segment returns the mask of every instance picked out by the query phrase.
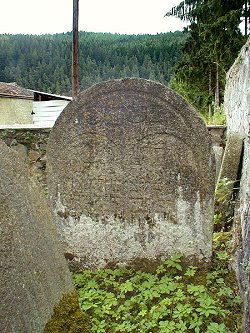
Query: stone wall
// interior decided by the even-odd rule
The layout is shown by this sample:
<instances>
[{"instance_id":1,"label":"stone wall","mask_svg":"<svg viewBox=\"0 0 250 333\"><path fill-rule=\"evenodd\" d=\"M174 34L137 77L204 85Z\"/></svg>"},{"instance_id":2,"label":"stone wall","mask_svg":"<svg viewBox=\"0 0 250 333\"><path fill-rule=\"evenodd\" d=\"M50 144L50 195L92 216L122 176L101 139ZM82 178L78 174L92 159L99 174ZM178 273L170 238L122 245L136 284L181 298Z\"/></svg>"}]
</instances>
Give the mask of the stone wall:
<instances>
[{"instance_id":1,"label":"stone wall","mask_svg":"<svg viewBox=\"0 0 250 333\"><path fill-rule=\"evenodd\" d=\"M243 139L243 156L239 198L239 208L236 214L236 228L238 223L239 230L238 241L239 243L237 249L235 258L236 260L236 268L244 300L245 311L244 328L245 333L250 332L250 219L250 142L249 138L250 132L250 38L242 49L239 56L231 68L227 75L227 81L225 93L225 99L224 106L227 119L227 131L229 135L235 134L240 135Z\"/></svg>"},{"instance_id":2,"label":"stone wall","mask_svg":"<svg viewBox=\"0 0 250 333\"><path fill-rule=\"evenodd\" d=\"M47 143L51 129L36 128L34 129L0 129L0 139L4 141L8 146L15 150L19 152L24 159L28 159L31 170L31 172L38 181L42 186L45 192L47 191L46 178L46 153ZM214 148L215 154L217 150L221 156L220 148L224 149L226 130L226 126L220 125L208 125L207 127L209 132L211 136L212 144Z\"/></svg>"},{"instance_id":3,"label":"stone wall","mask_svg":"<svg viewBox=\"0 0 250 333\"><path fill-rule=\"evenodd\" d=\"M29 163L32 175L36 178L45 190L47 189L46 182L46 149L48 137L49 137L50 129L0 129L0 139L4 141L8 146L20 153L23 159L27 159Z\"/></svg>"}]
</instances>

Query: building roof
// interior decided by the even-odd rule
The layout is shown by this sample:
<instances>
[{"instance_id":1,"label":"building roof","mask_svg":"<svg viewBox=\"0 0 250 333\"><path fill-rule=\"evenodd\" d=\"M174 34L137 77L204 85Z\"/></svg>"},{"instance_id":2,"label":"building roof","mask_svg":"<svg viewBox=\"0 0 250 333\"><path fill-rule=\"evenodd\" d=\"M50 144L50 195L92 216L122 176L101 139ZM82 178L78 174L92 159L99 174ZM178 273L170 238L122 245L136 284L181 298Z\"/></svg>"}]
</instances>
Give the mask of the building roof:
<instances>
[{"instance_id":1,"label":"building roof","mask_svg":"<svg viewBox=\"0 0 250 333\"><path fill-rule=\"evenodd\" d=\"M10 83L2 82L0 82L0 96L7 97L18 98L36 100L50 100L54 99L61 100L66 100L71 101L73 97L57 95L49 93L24 88L18 85L14 82Z\"/></svg>"},{"instance_id":2,"label":"building roof","mask_svg":"<svg viewBox=\"0 0 250 333\"><path fill-rule=\"evenodd\" d=\"M18 85L14 82L10 83L2 82L0 82L0 96L7 97L20 98L25 99L29 99L33 100L34 94L33 92Z\"/></svg>"},{"instance_id":3,"label":"building roof","mask_svg":"<svg viewBox=\"0 0 250 333\"><path fill-rule=\"evenodd\" d=\"M66 100L71 101L72 99L72 97L59 95L43 92L35 90L32 90L30 89L28 90L34 93L35 101L37 98L37 96L40 96L44 98L55 99L62 100Z\"/></svg>"}]
</instances>

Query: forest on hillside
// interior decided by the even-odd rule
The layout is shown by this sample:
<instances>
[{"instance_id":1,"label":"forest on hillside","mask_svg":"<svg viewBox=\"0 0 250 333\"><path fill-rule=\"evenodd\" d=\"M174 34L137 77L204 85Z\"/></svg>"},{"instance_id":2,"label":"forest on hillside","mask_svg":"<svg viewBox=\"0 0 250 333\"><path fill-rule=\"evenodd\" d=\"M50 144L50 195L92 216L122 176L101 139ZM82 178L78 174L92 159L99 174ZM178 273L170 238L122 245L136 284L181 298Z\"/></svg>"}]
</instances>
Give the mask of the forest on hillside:
<instances>
[{"instance_id":1,"label":"forest on hillside","mask_svg":"<svg viewBox=\"0 0 250 333\"><path fill-rule=\"evenodd\" d=\"M179 31L154 35L125 35L106 33L79 32L79 82L81 91L100 81L116 78L131 77L140 77L157 81L170 86L182 95L203 114L211 116L217 110L222 109L226 77L226 73L234 62L241 48L247 40L250 26L250 0L186 0L181 2L169 11L166 16L173 16L186 21L188 25L183 32ZM71 96L72 32L52 35L0 35L0 81L7 82L15 82L24 87L51 93ZM240 23L244 23L244 33L240 27Z\"/></svg>"},{"instance_id":2,"label":"forest on hillside","mask_svg":"<svg viewBox=\"0 0 250 333\"><path fill-rule=\"evenodd\" d=\"M174 72L174 68L181 57L181 46L186 36L181 32L168 33L155 35L125 35L106 33L79 32L79 77L80 91L96 83L108 79L128 77L140 77L155 80L164 84L168 84ZM23 87L63 95L71 95L71 73L72 51L72 32L52 35L0 35L0 82L16 82Z\"/></svg>"}]
</instances>

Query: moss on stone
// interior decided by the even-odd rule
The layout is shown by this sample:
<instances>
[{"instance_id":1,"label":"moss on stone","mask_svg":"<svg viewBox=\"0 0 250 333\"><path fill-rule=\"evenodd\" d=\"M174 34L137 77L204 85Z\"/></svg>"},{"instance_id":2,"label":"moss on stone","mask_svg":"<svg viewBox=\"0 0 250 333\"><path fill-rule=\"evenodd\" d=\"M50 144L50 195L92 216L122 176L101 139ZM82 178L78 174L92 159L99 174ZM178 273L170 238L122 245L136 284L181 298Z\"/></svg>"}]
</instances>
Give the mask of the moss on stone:
<instances>
[{"instance_id":1,"label":"moss on stone","mask_svg":"<svg viewBox=\"0 0 250 333\"><path fill-rule=\"evenodd\" d=\"M55 306L53 315L47 324L44 330L44 333L87 333L91 332L90 328L91 326L89 317L86 313L82 312L79 306L78 299L78 294L75 292L69 294L65 294L57 305Z\"/></svg>"}]
</instances>

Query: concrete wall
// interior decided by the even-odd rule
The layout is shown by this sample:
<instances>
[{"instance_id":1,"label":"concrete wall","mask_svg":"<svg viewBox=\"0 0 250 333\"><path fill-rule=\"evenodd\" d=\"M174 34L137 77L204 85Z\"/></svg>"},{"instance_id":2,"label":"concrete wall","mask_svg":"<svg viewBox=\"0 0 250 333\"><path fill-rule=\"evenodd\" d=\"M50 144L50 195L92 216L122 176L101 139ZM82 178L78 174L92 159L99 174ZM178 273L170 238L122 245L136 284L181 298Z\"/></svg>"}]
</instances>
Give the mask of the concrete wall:
<instances>
[{"instance_id":1,"label":"concrete wall","mask_svg":"<svg viewBox=\"0 0 250 333\"><path fill-rule=\"evenodd\" d=\"M33 100L15 98L3 97L1 95L0 100L0 124L6 125L11 124L32 124L32 118Z\"/></svg>"},{"instance_id":2,"label":"concrete wall","mask_svg":"<svg viewBox=\"0 0 250 333\"><path fill-rule=\"evenodd\" d=\"M247 42L242 49L239 56L228 73L226 86L224 107L227 118L227 130L228 134L236 133L242 136L244 142L243 149L243 156L241 177L239 199L239 208L236 214L236 218L235 222L237 231L237 222L238 224L238 241L236 255L235 254L236 269L240 285L244 300L245 313L243 333L250 333L250 141L249 137L250 133L250 38Z\"/></svg>"}]
</instances>

